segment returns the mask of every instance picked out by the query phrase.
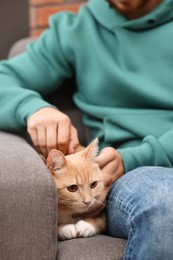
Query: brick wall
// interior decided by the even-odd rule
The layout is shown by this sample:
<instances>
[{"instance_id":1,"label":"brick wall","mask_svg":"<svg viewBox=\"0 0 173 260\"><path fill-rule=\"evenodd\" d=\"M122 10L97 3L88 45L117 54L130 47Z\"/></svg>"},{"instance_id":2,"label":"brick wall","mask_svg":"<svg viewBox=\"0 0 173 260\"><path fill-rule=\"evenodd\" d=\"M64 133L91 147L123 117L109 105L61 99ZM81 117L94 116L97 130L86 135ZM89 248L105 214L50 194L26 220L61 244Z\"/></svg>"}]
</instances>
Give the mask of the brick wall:
<instances>
[{"instance_id":1,"label":"brick wall","mask_svg":"<svg viewBox=\"0 0 173 260\"><path fill-rule=\"evenodd\" d=\"M30 35L33 36L38 36L48 25L48 17L53 14L64 10L68 10L73 12L77 12L81 4L85 4L88 0L28 0L29 2L29 7L30 27Z\"/></svg>"}]
</instances>

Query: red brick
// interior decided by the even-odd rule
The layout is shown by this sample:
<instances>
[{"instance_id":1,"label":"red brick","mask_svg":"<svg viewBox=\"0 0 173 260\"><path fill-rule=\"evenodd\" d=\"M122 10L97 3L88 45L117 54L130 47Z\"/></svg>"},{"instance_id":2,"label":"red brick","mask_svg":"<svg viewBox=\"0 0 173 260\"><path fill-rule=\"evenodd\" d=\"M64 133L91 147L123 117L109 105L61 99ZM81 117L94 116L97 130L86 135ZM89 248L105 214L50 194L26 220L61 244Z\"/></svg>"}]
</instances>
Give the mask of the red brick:
<instances>
[{"instance_id":1,"label":"red brick","mask_svg":"<svg viewBox=\"0 0 173 260\"><path fill-rule=\"evenodd\" d=\"M38 8L32 7L29 9L29 16L30 24L30 28L37 27L38 21L38 12L37 14Z\"/></svg>"},{"instance_id":2,"label":"red brick","mask_svg":"<svg viewBox=\"0 0 173 260\"><path fill-rule=\"evenodd\" d=\"M39 35L48 25L48 22L49 16L55 13L62 11L67 11L78 12L78 10L81 4L83 4L87 2L87 0L29 0L30 4L29 8L30 24L30 35L35 36Z\"/></svg>"},{"instance_id":3,"label":"red brick","mask_svg":"<svg viewBox=\"0 0 173 260\"><path fill-rule=\"evenodd\" d=\"M77 12L80 6L80 4L76 3L78 4L65 5L44 7L40 7L38 10L38 25L41 26L47 26L48 24L48 20L49 16L58 12L64 11L68 11Z\"/></svg>"},{"instance_id":4,"label":"red brick","mask_svg":"<svg viewBox=\"0 0 173 260\"><path fill-rule=\"evenodd\" d=\"M31 32L30 36L36 37L40 35L45 29L41 28L43 29L33 29Z\"/></svg>"},{"instance_id":5,"label":"red brick","mask_svg":"<svg viewBox=\"0 0 173 260\"><path fill-rule=\"evenodd\" d=\"M30 4L49 4L56 3L54 4L60 3L64 3L64 0L30 0Z\"/></svg>"},{"instance_id":6,"label":"red brick","mask_svg":"<svg viewBox=\"0 0 173 260\"><path fill-rule=\"evenodd\" d=\"M59 4L64 3L62 4L73 3L80 3L86 0L29 0L29 2L31 5L35 4L39 5L37 4L41 5L39 4L53 4L51 3Z\"/></svg>"}]
</instances>

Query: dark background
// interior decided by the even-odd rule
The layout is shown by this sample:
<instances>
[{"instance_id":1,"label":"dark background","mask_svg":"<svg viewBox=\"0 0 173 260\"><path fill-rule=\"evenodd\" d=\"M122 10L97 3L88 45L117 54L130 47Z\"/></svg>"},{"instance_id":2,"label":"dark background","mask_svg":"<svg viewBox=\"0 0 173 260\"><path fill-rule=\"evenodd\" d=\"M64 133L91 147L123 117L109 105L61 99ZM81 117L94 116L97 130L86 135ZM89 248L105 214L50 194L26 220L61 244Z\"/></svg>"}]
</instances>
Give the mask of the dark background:
<instances>
[{"instance_id":1,"label":"dark background","mask_svg":"<svg viewBox=\"0 0 173 260\"><path fill-rule=\"evenodd\" d=\"M30 36L29 35L29 19L28 4L29 0L0 0L0 60L5 59L7 56L9 50L13 43L22 38Z\"/></svg>"}]
</instances>

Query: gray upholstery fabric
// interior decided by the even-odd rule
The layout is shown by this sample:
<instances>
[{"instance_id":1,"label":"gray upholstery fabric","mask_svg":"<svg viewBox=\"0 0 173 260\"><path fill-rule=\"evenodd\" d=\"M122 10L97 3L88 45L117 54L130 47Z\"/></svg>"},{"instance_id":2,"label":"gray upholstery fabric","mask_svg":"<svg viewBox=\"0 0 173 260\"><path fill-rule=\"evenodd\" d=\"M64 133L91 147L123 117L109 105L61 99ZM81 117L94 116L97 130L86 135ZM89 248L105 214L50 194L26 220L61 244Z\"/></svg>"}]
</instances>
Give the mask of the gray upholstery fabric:
<instances>
[{"instance_id":1,"label":"gray upholstery fabric","mask_svg":"<svg viewBox=\"0 0 173 260\"><path fill-rule=\"evenodd\" d=\"M14 44L9 51L8 55L9 59L11 57L13 57L23 52L26 48L27 44L31 43L37 38L35 37L27 37L29 38L25 38L20 40L15 43Z\"/></svg>"},{"instance_id":2,"label":"gray upholstery fabric","mask_svg":"<svg viewBox=\"0 0 173 260\"><path fill-rule=\"evenodd\" d=\"M56 191L52 177L38 155L28 143L19 137L11 134L0 132L0 260L52 260L56 258L57 248L56 232L57 228L56 221L56 204Z\"/></svg>"},{"instance_id":3,"label":"gray upholstery fabric","mask_svg":"<svg viewBox=\"0 0 173 260\"><path fill-rule=\"evenodd\" d=\"M100 235L91 238L75 239L67 241L57 242L57 216L56 209L57 203L55 186L51 176L34 149L23 139L15 135L8 133L0 132L0 233L0 260L64 260L119 260L123 258L126 241L127 240L109 237L105 235ZM83 126L82 121L81 113L77 110L69 99L69 89L67 86L62 93L58 91L58 95L53 94L53 97L49 97L49 101L55 104L68 114L78 129L80 138L83 144L87 143L89 137L87 129ZM24 50L27 43L32 41L33 39L18 41L11 50L9 56L16 55Z\"/></svg>"},{"instance_id":4,"label":"gray upholstery fabric","mask_svg":"<svg viewBox=\"0 0 173 260\"><path fill-rule=\"evenodd\" d=\"M118 260L122 259L126 241L122 239L114 238L103 235L99 235L95 237L58 242L58 249L57 246L57 202L55 185L50 174L40 158L33 148L22 138L10 133L5 133L0 131L0 233L0 259L5 260L83 260Z\"/></svg>"},{"instance_id":5,"label":"gray upholstery fabric","mask_svg":"<svg viewBox=\"0 0 173 260\"><path fill-rule=\"evenodd\" d=\"M58 247L59 248L58 253L58 260L121 260L123 256L125 245L125 240L116 238L109 237L104 235L98 235L95 237L74 239L69 241L65 241L59 242Z\"/></svg>"}]
</instances>

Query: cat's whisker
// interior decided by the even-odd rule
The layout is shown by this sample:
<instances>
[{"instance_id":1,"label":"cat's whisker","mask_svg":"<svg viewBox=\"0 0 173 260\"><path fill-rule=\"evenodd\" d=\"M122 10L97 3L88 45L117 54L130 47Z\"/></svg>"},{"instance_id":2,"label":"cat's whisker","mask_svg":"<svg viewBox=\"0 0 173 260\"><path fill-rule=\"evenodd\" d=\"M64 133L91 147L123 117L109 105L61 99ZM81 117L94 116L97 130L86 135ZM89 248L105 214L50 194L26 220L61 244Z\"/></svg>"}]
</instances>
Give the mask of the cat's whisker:
<instances>
[{"instance_id":1,"label":"cat's whisker","mask_svg":"<svg viewBox=\"0 0 173 260\"><path fill-rule=\"evenodd\" d=\"M97 200L97 205L104 207L106 206L106 203L98 201Z\"/></svg>"}]
</instances>

